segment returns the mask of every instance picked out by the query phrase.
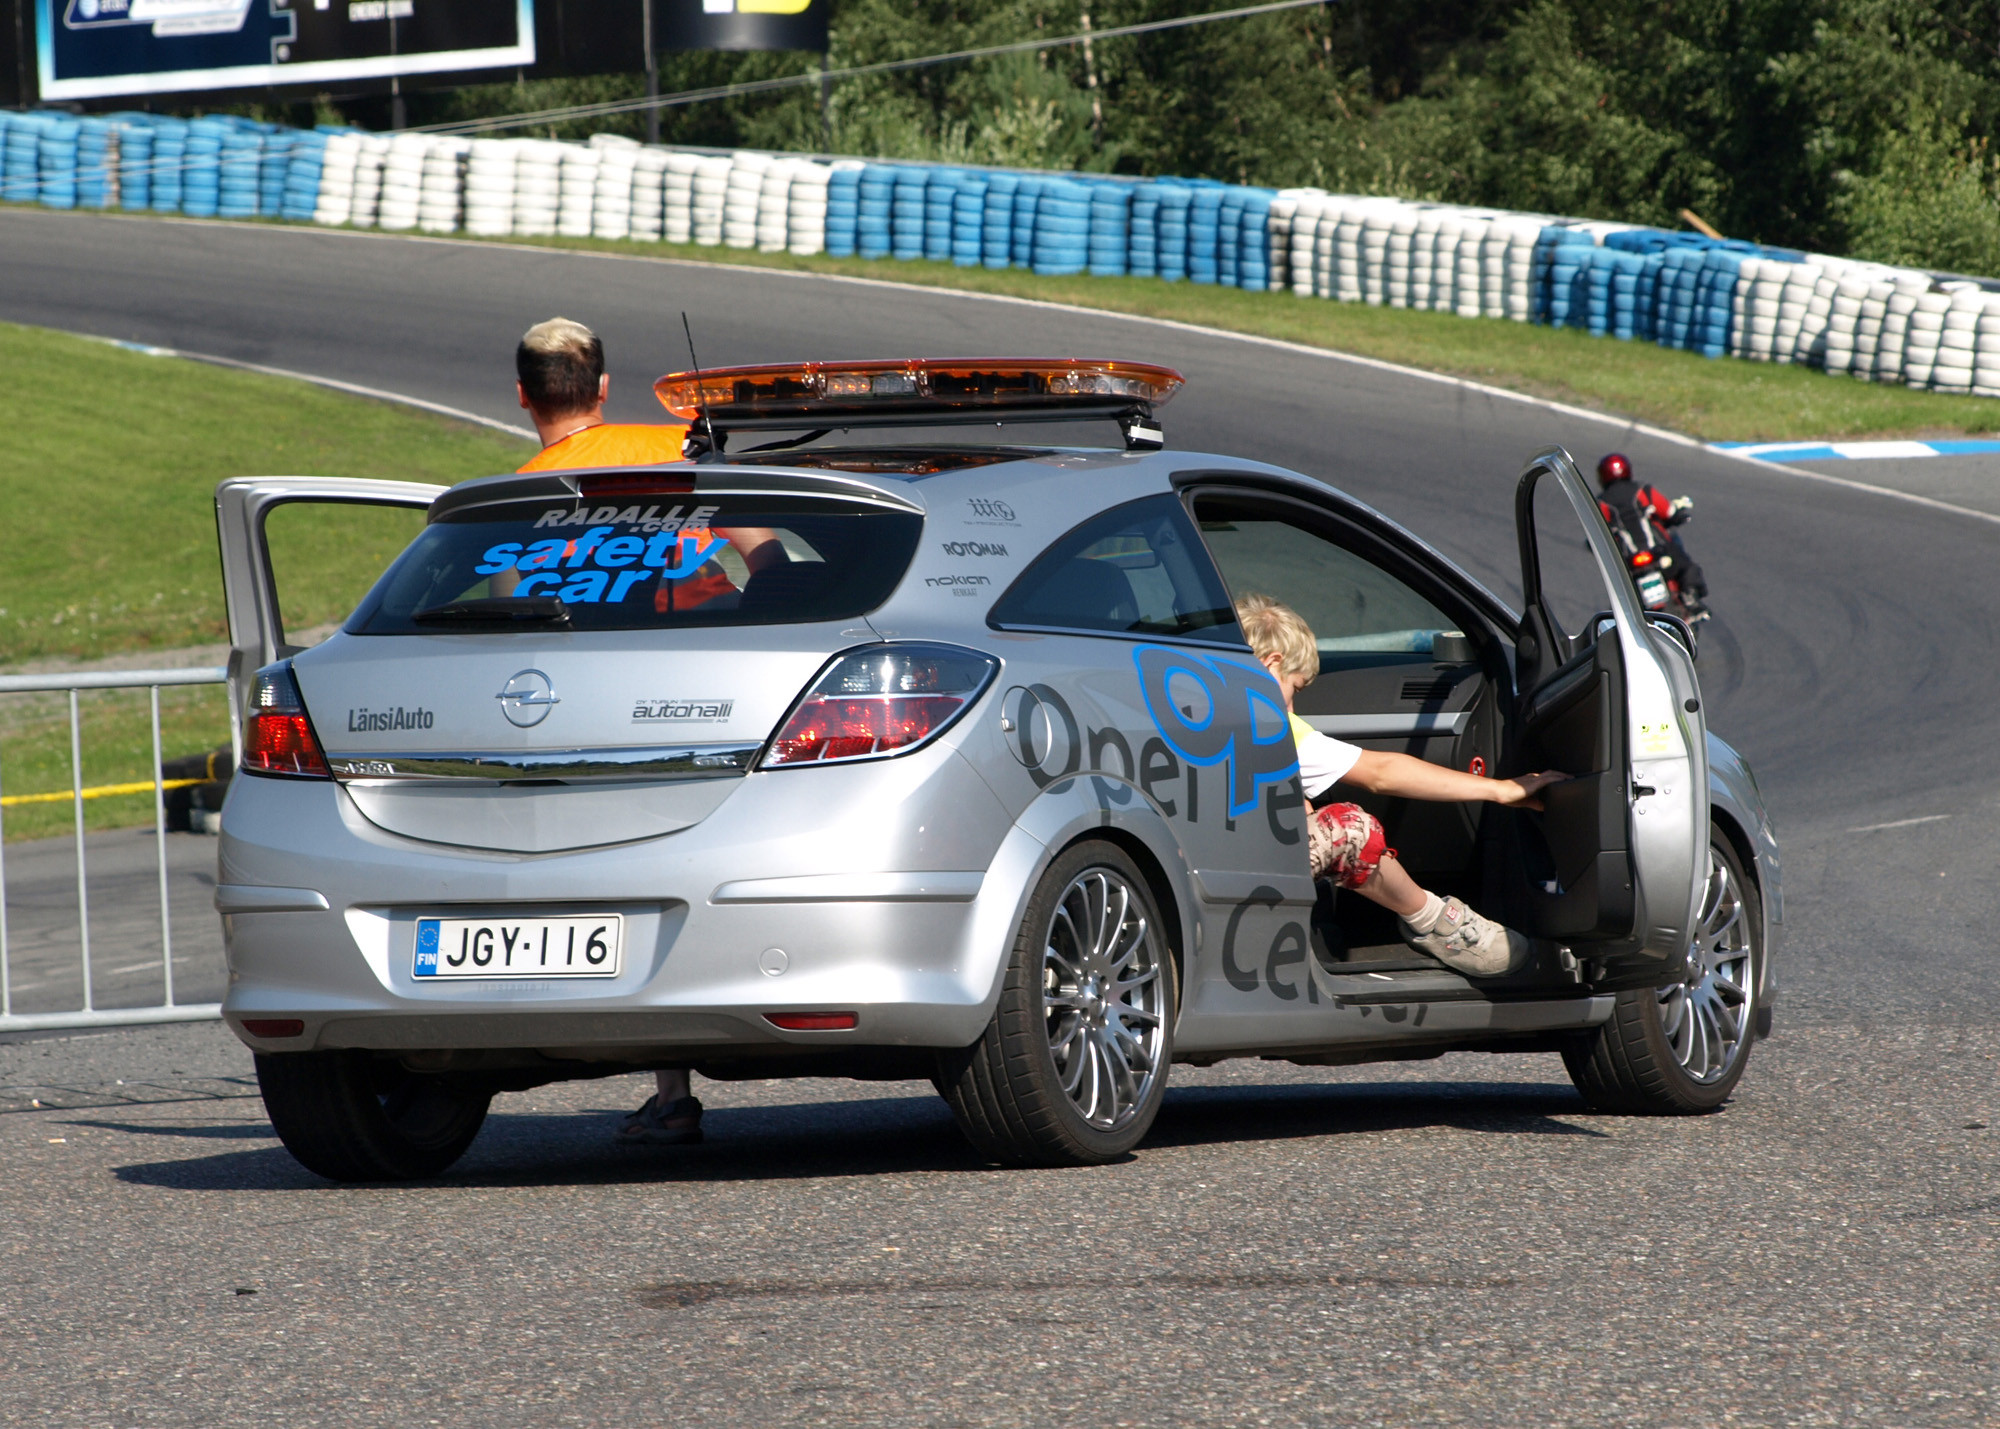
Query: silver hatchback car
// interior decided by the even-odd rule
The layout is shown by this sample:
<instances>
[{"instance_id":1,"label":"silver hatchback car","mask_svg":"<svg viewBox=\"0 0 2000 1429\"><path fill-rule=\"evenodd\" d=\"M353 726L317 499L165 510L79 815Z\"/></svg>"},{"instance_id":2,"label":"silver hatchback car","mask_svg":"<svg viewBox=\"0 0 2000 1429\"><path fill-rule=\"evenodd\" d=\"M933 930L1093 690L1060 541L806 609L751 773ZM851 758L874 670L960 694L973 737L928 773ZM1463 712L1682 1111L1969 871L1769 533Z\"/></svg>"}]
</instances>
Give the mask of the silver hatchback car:
<instances>
[{"instance_id":1,"label":"silver hatchback car","mask_svg":"<svg viewBox=\"0 0 2000 1429\"><path fill-rule=\"evenodd\" d=\"M230 479L216 492L244 754L223 814L217 893L231 968L224 1016L253 1051L272 1124L302 1164L336 1180L433 1176L464 1153L496 1092L672 1065L723 1078L826 1076L932 1079L981 1153L1016 1165L1097 1163L1129 1152L1156 1117L1172 1065L1253 1056L1326 1066L1477 1050L1558 1053L1588 1100L1605 1109L1691 1114L1720 1104L1770 1023L1781 909L1778 847L1745 761L1706 731L1690 631L1640 607L1586 485L1560 449L1533 458L1515 490L1525 609L1518 614L1414 535L1317 479L1242 460L1165 449L1153 412L1180 383L1165 368L1062 360L806 364L661 379L670 409L699 414L706 452L671 467L493 476L448 488L308 477ZM1469 979L1409 949L1386 912L1310 877L1296 758L1276 686L1244 646L1232 600L1254 590L1286 602L1315 628L1323 670L1296 708L1318 730L1470 771L1565 770L1539 811L1362 798L1416 878L1530 934L1532 958L1505 978ZM265 520L299 502L424 506L428 522L335 634L306 650L287 644ZM934 442L946 422L1117 422L1124 448ZM730 435L759 429L804 434L731 455Z\"/></svg>"}]
</instances>

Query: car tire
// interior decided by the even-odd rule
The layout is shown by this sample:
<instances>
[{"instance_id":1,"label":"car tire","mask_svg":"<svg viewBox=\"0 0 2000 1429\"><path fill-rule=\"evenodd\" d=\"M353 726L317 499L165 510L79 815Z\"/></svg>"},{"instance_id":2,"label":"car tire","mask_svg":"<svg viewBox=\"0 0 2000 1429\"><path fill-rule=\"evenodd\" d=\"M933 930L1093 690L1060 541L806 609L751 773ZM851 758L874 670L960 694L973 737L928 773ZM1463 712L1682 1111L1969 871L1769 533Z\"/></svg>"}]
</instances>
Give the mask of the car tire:
<instances>
[{"instance_id":1,"label":"car tire","mask_svg":"<svg viewBox=\"0 0 2000 1429\"><path fill-rule=\"evenodd\" d=\"M1715 1110L1728 1099L1741 1077L1751 1049L1768 1020L1756 997L1763 956L1761 907L1757 890L1730 841L1718 830L1712 831L1707 881L1684 976L1657 988L1628 989L1617 994L1610 1019L1562 1053L1573 1083L1595 1110L1644 1115L1693 1115Z\"/></svg>"},{"instance_id":2,"label":"car tire","mask_svg":"<svg viewBox=\"0 0 2000 1429\"><path fill-rule=\"evenodd\" d=\"M1039 881L1019 928L994 1017L978 1043L941 1057L937 1083L969 1141L988 1158L1007 1165L1052 1167L1102 1164L1124 1157L1148 1132L1161 1104L1170 1067L1177 987L1166 931L1145 880L1129 856L1113 844L1090 840L1060 854Z\"/></svg>"},{"instance_id":3,"label":"car tire","mask_svg":"<svg viewBox=\"0 0 2000 1429\"><path fill-rule=\"evenodd\" d=\"M353 1051L256 1055L255 1064L263 1100L274 1129L289 1152L308 1169L331 1180L343 1182L401 1181L436 1176L454 1164L474 1140L486 1115L492 1095Z\"/></svg>"}]
</instances>

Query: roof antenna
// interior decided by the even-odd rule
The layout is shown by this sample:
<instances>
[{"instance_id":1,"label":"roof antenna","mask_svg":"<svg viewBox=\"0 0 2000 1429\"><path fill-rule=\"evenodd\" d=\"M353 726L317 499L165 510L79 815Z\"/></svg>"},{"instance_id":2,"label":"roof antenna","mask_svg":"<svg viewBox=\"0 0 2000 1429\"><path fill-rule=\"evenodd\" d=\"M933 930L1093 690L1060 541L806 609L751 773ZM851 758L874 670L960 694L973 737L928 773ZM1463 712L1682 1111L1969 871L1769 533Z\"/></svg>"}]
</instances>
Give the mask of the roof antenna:
<instances>
[{"instance_id":1,"label":"roof antenna","mask_svg":"<svg viewBox=\"0 0 2000 1429\"><path fill-rule=\"evenodd\" d=\"M681 314L689 352L697 399L697 419L699 430L691 428L683 453L689 460L700 461L703 457L719 454L721 444L717 441L712 422L708 414L701 379L701 368L695 349L687 313L684 309Z\"/></svg>"}]
</instances>

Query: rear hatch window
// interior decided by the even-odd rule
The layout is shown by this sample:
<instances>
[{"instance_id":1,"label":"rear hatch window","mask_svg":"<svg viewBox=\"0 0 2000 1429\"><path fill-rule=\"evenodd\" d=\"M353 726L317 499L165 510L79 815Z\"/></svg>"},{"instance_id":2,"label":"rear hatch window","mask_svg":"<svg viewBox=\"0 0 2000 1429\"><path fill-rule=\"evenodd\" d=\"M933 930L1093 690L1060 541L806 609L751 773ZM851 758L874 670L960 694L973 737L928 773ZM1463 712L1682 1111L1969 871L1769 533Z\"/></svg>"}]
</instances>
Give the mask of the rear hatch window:
<instances>
[{"instance_id":1,"label":"rear hatch window","mask_svg":"<svg viewBox=\"0 0 2000 1429\"><path fill-rule=\"evenodd\" d=\"M377 583L344 628L351 634L389 635L560 627L585 631L824 622L858 617L879 606L896 587L912 557L923 519L915 514L807 500L719 494L705 501L667 498L613 506L555 508L545 499L459 511L429 525Z\"/></svg>"}]
</instances>

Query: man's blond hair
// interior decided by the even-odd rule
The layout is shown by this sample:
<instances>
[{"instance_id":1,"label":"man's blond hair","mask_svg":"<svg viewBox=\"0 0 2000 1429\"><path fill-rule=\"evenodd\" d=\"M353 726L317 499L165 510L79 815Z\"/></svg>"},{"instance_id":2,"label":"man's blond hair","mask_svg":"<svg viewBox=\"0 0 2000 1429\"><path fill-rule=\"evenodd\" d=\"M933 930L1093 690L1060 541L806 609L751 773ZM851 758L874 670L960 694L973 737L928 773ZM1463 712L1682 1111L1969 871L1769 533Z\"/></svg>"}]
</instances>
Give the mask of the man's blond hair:
<instances>
[{"instance_id":1,"label":"man's blond hair","mask_svg":"<svg viewBox=\"0 0 2000 1429\"><path fill-rule=\"evenodd\" d=\"M1250 647L1261 661L1270 655L1278 656L1280 673L1303 676L1309 681L1317 677L1320 670L1320 658L1315 637L1310 627L1292 608L1266 595L1250 593L1236 602L1238 619Z\"/></svg>"},{"instance_id":2,"label":"man's blond hair","mask_svg":"<svg viewBox=\"0 0 2000 1429\"><path fill-rule=\"evenodd\" d=\"M516 351L517 375L530 404L544 416L562 416L596 407L604 369L602 341L585 325L559 316L534 325L524 334Z\"/></svg>"}]
</instances>

